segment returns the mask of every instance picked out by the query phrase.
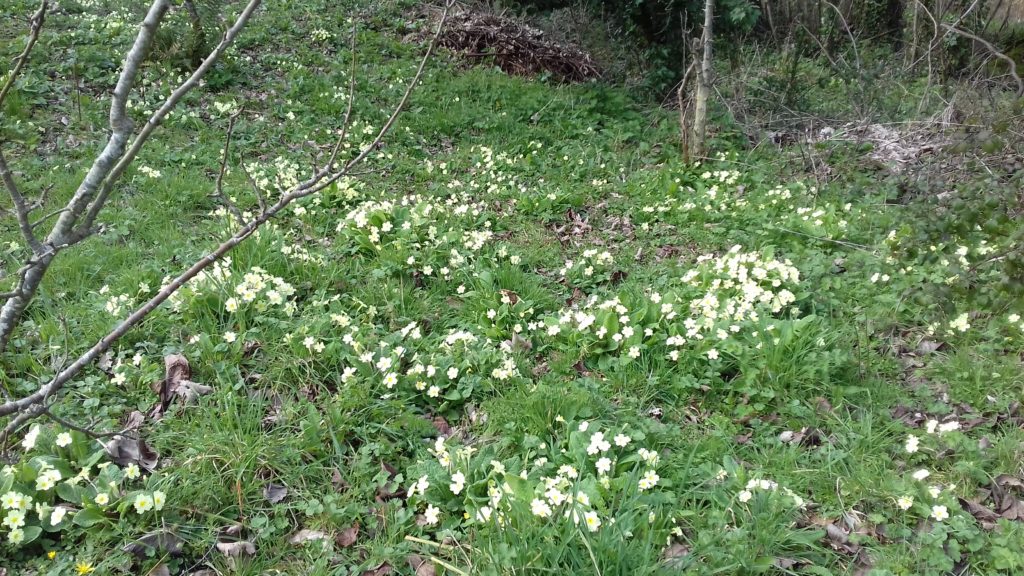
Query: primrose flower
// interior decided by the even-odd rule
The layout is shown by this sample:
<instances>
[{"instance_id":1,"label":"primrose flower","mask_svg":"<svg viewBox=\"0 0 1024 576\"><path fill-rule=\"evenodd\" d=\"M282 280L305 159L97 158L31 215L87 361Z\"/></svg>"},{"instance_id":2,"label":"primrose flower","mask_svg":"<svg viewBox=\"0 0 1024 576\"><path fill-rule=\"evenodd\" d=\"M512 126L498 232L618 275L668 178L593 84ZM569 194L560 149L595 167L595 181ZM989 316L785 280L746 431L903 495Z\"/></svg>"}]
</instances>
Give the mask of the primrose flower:
<instances>
[{"instance_id":1,"label":"primrose flower","mask_svg":"<svg viewBox=\"0 0 1024 576\"><path fill-rule=\"evenodd\" d=\"M457 472L452 475L452 481L449 486L453 494L457 495L464 489L465 485L465 475L461 472Z\"/></svg>"},{"instance_id":2,"label":"primrose flower","mask_svg":"<svg viewBox=\"0 0 1024 576\"><path fill-rule=\"evenodd\" d=\"M33 425L30 430L25 436L22 442L22 446L26 451L31 449L34 447L38 437L40 433L40 427L37 425Z\"/></svg>"},{"instance_id":3,"label":"primrose flower","mask_svg":"<svg viewBox=\"0 0 1024 576\"><path fill-rule=\"evenodd\" d=\"M2 525L12 530L18 529L25 525L25 511L23 510L14 509L9 511L3 520Z\"/></svg>"},{"instance_id":4,"label":"primrose flower","mask_svg":"<svg viewBox=\"0 0 1024 576\"><path fill-rule=\"evenodd\" d=\"M578 477L578 471L573 466L569 465L563 465L559 468L558 473L570 479L574 479Z\"/></svg>"},{"instance_id":5,"label":"primrose flower","mask_svg":"<svg viewBox=\"0 0 1024 576\"><path fill-rule=\"evenodd\" d=\"M897 499L897 505L900 509L905 511L909 509L913 504L914 500L913 496L905 495Z\"/></svg>"},{"instance_id":6,"label":"primrose flower","mask_svg":"<svg viewBox=\"0 0 1024 576\"><path fill-rule=\"evenodd\" d=\"M944 520L949 518L948 510L946 506L936 505L932 506L931 513L931 517L940 522Z\"/></svg>"},{"instance_id":7,"label":"primrose flower","mask_svg":"<svg viewBox=\"0 0 1024 576\"><path fill-rule=\"evenodd\" d=\"M134 463L130 463L125 469L125 478L132 480L137 479L141 475L139 467Z\"/></svg>"},{"instance_id":8,"label":"primrose flower","mask_svg":"<svg viewBox=\"0 0 1024 576\"><path fill-rule=\"evenodd\" d=\"M0 505L2 505L3 509L10 509L15 508L20 501L20 494L13 491L9 491L0 498Z\"/></svg>"},{"instance_id":9,"label":"primrose flower","mask_svg":"<svg viewBox=\"0 0 1024 576\"><path fill-rule=\"evenodd\" d=\"M154 505L154 509L158 511L162 510L166 501L166 494L161 491L154 491L153 496Z\"/></svg>"},{"instance_id":10,"label":"primrose flower","mask_svg":"<svg viewBox=\"0 0 1024 576\"><path fill-rule=\"evenodd\" d=\"M600 452L604 452L610 449L610 443L605 440L603 432L595 432L591 437L587 452L590 455L594 455Z\"/></svg>"},{"instance_id":11,"label":"primrose flower","mask_svg":"<svg viewBox=\"0 0 1024 576\"><path fill-rule=\"evenodd\" d=\"M919 448L919 438L914 435L908 435L905 444L905 451L910 454L917 452Z\"/></svg>"},{"instance_id":12,"label":"primrose flower","mask_svg":"<svg viewBox=\"0 0 1024 576\"><path fill-rule=\"evenodd\" d=\"M95 503L100 506L104 506L108 504L110 500L108 493L98 493L94 499Z\"/></svg>"},{"instance_id":13,"label":"primrose flower","mask_svg":"<svg viewBox=\"0 0 1024 576\"><path fill-rule=\"evenodd\" d=\"M424 475L411 485L407 491L407 497L410 498L418 494L424 495L429 486L428 476Z\"/></svg>"},{"instance_id":14,"label":"primrose flower","mask_svg":"<svg viewBox=\"0 0 1024 576\"><path fill-rule=\"evenodd\" d=\"M589 531L595 532L599 529L601 525L601 521L596 512L591 511L584 514L585 523Z\"/></svg>"},{"instance_id":15,"label":"primrose flower","mask_svg":"<svg viewBox=\"0 0 1024 576\"><path fill-rule=\"evenodd\" d=\"M73 440L71 434L66 432L58 434L55 443L58 447L66 447L70 445Z\"/></svg>"},{"instance_id":16,"label":"primrose flower","mask_svg":"<svg viewBox=\"0 0 1024 576\"><path fill-rule=\"evenodd\" d=\"M659 460L659 456L657 452L643 448L639 448L637 451L639 455L643 458L646 463L651 466L656 466Z\"/></svg>"},{"instance_id":17,"label":"primrose flower","mask_svg":"<svg viewBox=\"0 0 1024 576\"><path fill-rule=\"evenodd\" d=\"M926 469L920 469L916 471L912 475L915 480L922 481L930 476L930 472Z\"/></svg>"},{"instance_id":18,"label":"primrose flower","mask_svg":"<svg viewBox=\"0 0 1024 576\"><path fill-rule=\"evenodd\" d=\"M531 504L531 512L535 515L543 518L551 516L552 510L550 506L543 500L534 498Z\"/></svg>"},{"instance_id":19,"label":"primrose flower","mask_svg":"<svg viewBox=\"0 0 1024 576\"><path fill-rule=\"evenodd\" d=\"M56 526L61 523L67 512L67 508L60 506L54 508L50 515L50 523L52 526Z\"/></svg>"},{"instance_id":20,"label":"primrose flower","mask_svg":"<svg viewBox=\"0 0 1024 576\"><path fill-rule=\"evenodd\" d=\"M483 523L489 522L491 518L493 511L492 507L484 506L477 511L476 517L476 521Z\"/></svg>"},{"instance_id":21,"label":"primrose flower","mask_svg":"<svg viewBox=\"0 0 1024 576\"><path fill-rule=\"evenodd\" d=\"M11 544L16 545L21 543L24 539L24 531L20 528L12 528L8 535L8 540Z\"/></svg>"},{"instance_id":22,"label":"primrose flower","mask_svg":"<svg viewBox=\"0 0 1024 576\"><path fill-rule=\"evenodd\" d=\"M154 507L154 502L152 496L145 494L139 494L136 498L133 504L137 513L142 514L146 512Z\"/></svg>"},{"instance_id":23,"label":"primrose flower","mask_svg":"<svg viewBox=\"0 0 1024 576\"><path fill-rule=\"evenodd\" d=\"M640 491L645 491L656 486L660 478L654 470L647 470L638 483L638 487Z\"/></svg>"},{"instance_id":24,"label":"primrose flower","mask_svg":"<svg viewBox=\"0 0 1024 576\"><path fill-rule=\"evenodd\" d=\"M47 491L53 488L57 482L62 479L62 475L58 470L51 468L41 471L36 480L36 490L43 491Z\"/></svg>"},{"instance_id":25,"label":"primrose flower","mask_svg":"<svg viewBox=\"0 0 1024 576\"><path fill-rule=\"evenodd\" d=\"M237 339L236 332L228 331L223 334L223 338L226 343L234 343Z\"/></svg>"},{"instance_id":26,"label":"primrose flower","mask_svg":"<svg viewBox=\"0 0 1024 576\"><path fill-rule=\"evenodd\" d=\"M545 491L545 495L552 504L556 506L560 505L566 502L569 498L563 493L556 488L552 488L546 492Z\"/></svg>"},{"instance_id":27,"label":"primrose flower","mask_svg":"<svg viewBox=\"0 0 1024 576\"><path fill-rule=\"evenodd\" d=\"M601 457L596 463L596 469L599 474L606 474L610 471L611 467L611 460L606 457Z\"/></svg>"},{"instance_id":28,"label":"primrose flower","mask_svg":"<svg viewBox=\"0 0 1024 576\"><path fill-rule=\"evenodd\" d=\"M427 508L424 513L424 517L425 521L428 525L435 525L439 522L439 518L440 510L431 504Z\"/></svg>"},{"instance_id":29,"label":"primrose flower","mask_svg":"<svg viewBox=\"0 0 1024 576\"><path fill-rule=\"evenodd\" d=\"M737 498L741 503L745 503L752 499L752 493L748 490L744 490L738 493Z\"/></svg>"}]
</instances>

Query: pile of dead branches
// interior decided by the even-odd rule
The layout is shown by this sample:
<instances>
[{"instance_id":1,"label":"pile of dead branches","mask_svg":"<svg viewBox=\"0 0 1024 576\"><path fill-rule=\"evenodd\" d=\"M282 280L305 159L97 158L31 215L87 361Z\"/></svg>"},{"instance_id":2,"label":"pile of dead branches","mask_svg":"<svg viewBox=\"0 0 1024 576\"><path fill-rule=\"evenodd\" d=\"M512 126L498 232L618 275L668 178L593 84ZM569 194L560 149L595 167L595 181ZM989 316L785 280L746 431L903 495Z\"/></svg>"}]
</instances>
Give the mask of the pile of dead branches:
<instances>
[{"instance_id":1,"label":"pile of dead branches","mask_svg":"<svg viewBox=\"0 0 1024 576\"><path fill-rule=\"evenodd\" d=\"M510 18L479 11L466 10L450 16L448 24L440 39L440 45L467 58L477 60L491 60L509 75L529 76L547 72L559 80L570 82L580 82L601 77L600 70L590 56L577 48L545 39L543 32Z\"/></svg>"}]
</instances>

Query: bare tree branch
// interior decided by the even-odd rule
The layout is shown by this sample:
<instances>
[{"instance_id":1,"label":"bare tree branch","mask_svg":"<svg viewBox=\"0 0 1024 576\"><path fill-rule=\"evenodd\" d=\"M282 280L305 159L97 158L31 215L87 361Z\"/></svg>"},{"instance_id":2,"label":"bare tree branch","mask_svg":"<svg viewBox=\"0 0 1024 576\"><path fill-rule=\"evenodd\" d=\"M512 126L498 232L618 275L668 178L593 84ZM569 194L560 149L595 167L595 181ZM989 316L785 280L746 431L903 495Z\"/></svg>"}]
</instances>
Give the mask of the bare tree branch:
<instances>
[{"instance_id":1,"label":"bare tree branch","mask_svg":"<svg viewBox=\"0 0 1024 576\"><path fill-rule=\"evenodd\" d=\"M219 172L216 180L214 196L219 199L237 220L240 227L245 225L245 219L240 211L234 203L223 191L223 179L226 172L230 151L230 146L233 133L237 119L245 109L241 108L229 118L229 125L226 134Z\"/></svg>"},{"instance_id":2,"label":"bare tree branch","mask_svg":"<svg viewBox=\"0 0 1024 576\"><path fill-rule=\"evenodd\" d=\"M127 55L121 75L114 91L110 115L111 134L106 145L95 161L67 206L68 211L62 212L45 240L46 250L36 256L34 263L25 274L19 287L20 294L7 300L0 312L0 351L4 350L20 320L25 309L30 302L57 252L73 239L71 233L75 224L100 185L110 172L116 160L121 156L132 129L132 124L126 114L126 103L143 61L152 43L156 30L169 7L169 0L154 0L145 18L134 43Z\"/></svg>"},{"instance_id":3,"label":"bare tree branch","mask_svg":"<svg viewBox=\"0 0 1024 576\"><path fill-rule=\"evenodd\" d=\"M14 214L17 220L23 237L34 254L40 254L45 250L34 234L29 218L29 207L20 191L8 166L1 147L0 149L0 177L11 198L14 209Z\"/></svg>"},{"instance_id":4,"label":"bare tree branch","mask_svg":"<svg viewBox=\"0 0 1024 576\"><path fill-rule=\"evenodd\" d=\"M94 231L94 223L120 176L137 155L153 132L176 105L200 80L238 35L260 4L261 0L250 0L217 46L190 77L181 84L150 117L128 148L128 142L134 128L127 114L128 98L135 84L142 64L152 44L156 31L170 6L169 0L153 0L132 47L127 54L123 68L112 97L110 115L111 136L64 210L57 213L58 218L43 244L44 249L36 255L33 265L25 274L16 295L8 299L0 310L0 351L4 350L56 254L61 250L86 238Z\"/></svg>"},{"instance_id":5,"label":"bare tree branch","mask_svg":"<svg viewBox=\"0 0 1024 576\"><path fill-rule=\"evenodd\" d=\"M13 430L42 413L45 402L57 393L83 369L111 347L111 345L137 325L178 290L249 237L264 224L296 200L311 195L351 172L351 168L366 159L372 150L377 148L385 135L389 132L404 109L414 88L418 85L428 61L435 48L454 0L448 0L434 36L414 76L402 98L372 143L335 173L331 175L332 162L323 167L309 179L282 195L276 203L264 210L216 248L160 289L157 294L136 310L71 364L55 375L51 381L32 394L0 405L0 417L17 414L7 426L8 430Z\"/></svg>"},{"instance_id":6,"label":"bare tree branch","mask_svg":"<svg viewBox=\"0 0 1024 576\"><path fill-rule=\"evenodd\" d=\"M260 211L260 214L265 214L267 207L264 197L257 184L243 162L240 165L240 166L251 186L256 197Z\"/></svg>"},{"instance_id":7,"label":"bare tree branch","mask_svg":"<svg viewBox=\"0 0 1024 576\"><path fill-rule=\"evenodd\" d=\"M981 44L994 56L1007 63L1009 67L1009 73L1014 80L1017 86L1017 97L1024 97L1024 81L1018 73L1016 61L1011 57L1000 51L991 43L984 39L976 35L944 23L940 25L948 31L965 37Z\"/></svg>"},{"instance_id":8,"label":"bare tree branch","mask_svg":"<svg viewBox=\"0 0 1024 576\"><path fill-rule=\"evenodd\" d=\"M318 183L332 168L332 163L327 164L322 171L322 175L311 182L311 187L306 195L322 190L347 174L350 169L363 160L374 150L378 147L384 136L390 131L398 117L404 109L412 92L419 82L429 59L433 53L439 40L450 11L456 0L446 0L445 6L432 39L419 65L416 73L407 88L402 98L371 144L364 149L357 157L351 160L337 173ZM352 110L350 105L347 115Z\"/></svg>"},{"instance_id":9,"label":"bare tree branch","mask_svg":"<svg viewBox=\"0 0 1024 576\"><path fill-rule=\"evenodd\" d=\"M89 209L87 216L79 226L76 235L88 235L100 211L103 207L114 185L123 172L139 153L151 134L162 122L167 115L187 93L193 89L222 55L246 25L255 11L261 5L261 0L250 0L234 23L224 34L220 42L203 61L200 65L164 102L150 117L128 151L113 168L101 187L99 192Z\"/></svg>"},{"instance_id":10,"label":"bare tree branch","mask_svg":"<svg viewBox=\"0 0 1024 576\"><path fill-rule=\"evenodd\" d=\"M48 7L48 0L42 0L39 7L30 20L30 29L29 38L25 48L14 60L14 65L9 76L0 90L0 109L2 109L2 105L20 72L28 58L30 53L37 41L43 25Z\"/></svg>"}]
</instances>

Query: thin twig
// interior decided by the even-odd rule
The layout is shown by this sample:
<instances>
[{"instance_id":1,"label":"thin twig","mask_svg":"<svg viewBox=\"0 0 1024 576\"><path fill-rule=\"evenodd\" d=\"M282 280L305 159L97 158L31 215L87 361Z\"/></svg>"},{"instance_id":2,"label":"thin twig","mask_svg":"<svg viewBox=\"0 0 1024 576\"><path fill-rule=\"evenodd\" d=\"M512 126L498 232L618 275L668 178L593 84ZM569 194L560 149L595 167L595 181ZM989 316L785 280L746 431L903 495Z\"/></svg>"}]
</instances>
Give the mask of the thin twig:
<instances>
[{"instance_id":1,"label":"thin twig","mask_svg":"<svg viewBox=\"0 0 1024 576\"><path fill-rule=\"evenodd\" d=\"M39 7L30 19L30 29L29 38L25 48L14 60L14 66L9 76L0 90L0 109L2 109L2 105L37 41L43 25L48 7L48 0L42 0Z\"/></svg>"},{"instance_id":2,"label":"thin twig","mask_svg":"<svg viewBox=\"0 0 1024 576\"><path fill-rule=\"evenodd\" d=\"M257 200L261 215L266 212L267 206L263 195L254 179L251 175L244 162L240 162L239 166L247 178L252 188Z\"/></svg>"},{"instance_id":3,"label":"thin twig","mask_svg":"<svg viewBox=\"0 0 1024 576\"><path fill-rule=\"evenodd\" d=\"M371 144L364 149L360 154L350 161L338 172L322 181L318 184L314 182L307 195L322 190L347 174L348 170L366 158L371 152L377 148L385 135L390 131L398 117L404 109L413 90L420 81L426 65L440 38L451 7L454 6L456 0L446 0L445 7L434 35L421 61L414 77L408 86L402 98Z\"/></svg>"},{"instance_id":4,"label":"thin twig","mask_svg":"<svg viewBox=\"0 0 1024 576\"><path fill-rule=\"evenodd\" d=\"M45 250L33 232L29 217L29 207L26 203L24 197L21 193L7 164L5 157L0 147L0 177L11 198L21 233L33 253L38 255Z\"/></svg>"},{"instance_id":5,"label":"thin twig","mask_svg":"<svg viewBox=\"0 0 1024 576\"><path fill-rule=\"evenodd\" d=\"M350 124L351 114L355 97L356 49L356 35L357 29L355 24L353 24L351 35L350 46L351 57L349 90L346 111L343 119L341 131L332 151L329 159L324 168L324 174L333 169L339 151L347 135L347 130Z\"/></svg>"},{"instance_id":6,"label":"thin twig","mask_svg":"<svg viewBox=\"0 0 1024 576\"><path fill-rule=\"evenodd\" d=\"M31 226L33 229L39 226L49 219L64 212L68 210L67 206L53 211L40 218L36 221L31 224Z\"/></svg>"},{"instance_id":7,"label":"thin twig","mask_svg":"<svg viewBox=\"0 0 1024 576\"><path fill-rule=\"evenodd\" d=\"M833 239L825 237L817 236L777 226L773 226L774 229L784 232L809 238L815 240L837 244L858 250L870 254L874 254L874 252L867 246L857 244L840 240Z\"/></svg>"},{"instance_id":8,"label":"thin twig","mask_svg":"<svg viewBox=\"0 0 1024 576\"><path fill-rule=\"evenodd\" d=\"M1017 98L1024 97L1024 81L1018 73L1016 61L1012 58L999 50L992 44L986 40L976 35L952 26L944 24L939 24L948 31L965 37L975 41L981 44L990 51L992 55L1008 63L1010 73L1017 85Z\"/></svg>"},{"instance_id":9,"label":"thin twig","mask_svg":"<svg viewBox=\"0 0 1024 576\"><path fill-rule=\"evenodd\" d=\"M237 220L240 226L245 226L245 219L240 211L234 203L223 191L223 179L226 172L230 151L230 145L237 118L243 113L245 107L240 107L238 111L230 117L220 164L220 167L215 186L215 195L225 206Z\"/></svg>"}]
</instances>

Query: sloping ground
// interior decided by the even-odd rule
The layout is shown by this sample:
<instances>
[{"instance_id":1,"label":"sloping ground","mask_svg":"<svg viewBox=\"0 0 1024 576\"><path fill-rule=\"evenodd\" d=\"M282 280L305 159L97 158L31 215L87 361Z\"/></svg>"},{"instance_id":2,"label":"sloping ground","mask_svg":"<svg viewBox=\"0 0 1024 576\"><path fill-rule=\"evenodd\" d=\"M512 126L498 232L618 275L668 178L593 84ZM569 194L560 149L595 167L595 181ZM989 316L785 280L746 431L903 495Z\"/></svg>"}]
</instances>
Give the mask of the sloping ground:
<instances>
[{"instance_id":1,"label":"sloping ground","mask_svg":"<svg viewBox=\"0 0 1024 576\"><path fill-rule=\"evenodd\" d=\"M22 542L1 549L7 574L547 574L878 574L1019 573L1024 565L1021 399L1024 304L1010 267L1019 227L1000 202L976 204L965 186L966 209L945 215L886 202L899 192L852 167L827 190L778 178L774 156L731 151L698 167L681 165L670 145L676 124L671 114L652 122L617 90L599 86L549 86L479 68L465 70L445 55L435 61L396 131L361 175L313 196L184 291L71 388L57 414L102 431L130 428L152 451L134 441L98 441L47 420L12 448L12 465L0 478L6 541L23 510ZM233 59L141 155L100 234L55 268L29 327L4 360L7 387L28 390L69 352L87 346L174 272L218 242L232 224L210 195L230 112L242 103L226 188L244 210L258 206L241 163L266 198L305 172L311 155L325 154L349 97L349 14L358 14L356 101L347 154L366 144L414 72L416 51L388 29L411 5L341 10L334 3L306 1L266 6ZM103 133L103 101L77 96L62 80L75 69L90 94L110 88L109 46L128 42L130 15L99 5L91 28L76 14L55 15L45 42L11 118L21 119L28 148L9 152L20 174L65 195L95 145L51 146L55 142L95 143ZM153 63L138 108L151 107L167 89L161 64Z\"/></svg>"}]
</instances>

